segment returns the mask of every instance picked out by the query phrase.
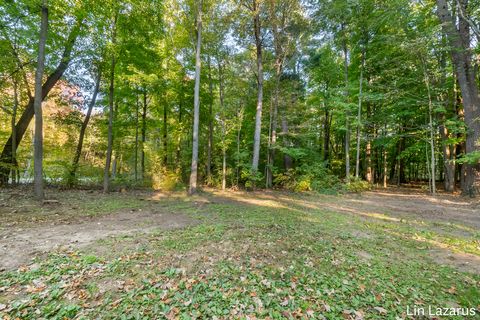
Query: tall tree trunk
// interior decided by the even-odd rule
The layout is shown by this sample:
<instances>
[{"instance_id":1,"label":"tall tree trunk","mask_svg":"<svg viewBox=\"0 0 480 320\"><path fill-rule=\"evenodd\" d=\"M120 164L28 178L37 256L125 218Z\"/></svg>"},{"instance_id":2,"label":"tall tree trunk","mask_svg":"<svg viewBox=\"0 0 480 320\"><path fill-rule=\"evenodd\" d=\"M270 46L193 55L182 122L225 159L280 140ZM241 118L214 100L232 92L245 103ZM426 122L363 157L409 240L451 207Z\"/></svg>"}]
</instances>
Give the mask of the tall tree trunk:
<instances>
[{"instance_id":1,"label":"tall tree trunk","mask_svg":"<svg viewBox=\"0 0 480 320\"><path fill-rule=\"evenodd\" d=\"M218 54L217 59L218 66L219 84L219 96L221 112L222 139L222 190L226 190L226 181L227 161L226 150L227 152L226 139L226 120L224 98L224 85L223 72L222 63Z\"/></svg>"},{"instance_id":2,"label":"tall tree trunk","mask_svg":"<svg viewBox=\"0 0 480 320\"><path fill-rule=\"evenodd\" d=\"M279 32L279 27L275 22L273 28L273 32L275 51L275 83L273 105L273 109L271 114L270 137L270 144L268 158L267 169L266 184L267 188L271 188L273 185L273 175L272 168L274 164L275 159L277 136L277 121L279 105L281 76L282 75L285 56L282 47L281 38ZM282 28L285 23L283 18ZM272 7L272 11L274 10Z\"/></svg>"},{"instance_id":3,"label":"tall tree trunk","mask_svg":"<svg viewBox=\"0 0 480 320\"><path fill-rule=\"evenodd\" d=\"M370 124L367 123L366 129L367 133L366 145L365 154L365 162L366 166L365 175L365 180L369 183L373 183L374 178L374 174L372 166L372 135L373 137L375 131ZM367 120L372 114L372 108L370 103L366 103L367 111L366 109ZM369 83L369 81L367 78L367 83Z\"/></svg>"},{"instance_id":4,"label":"tall tree trunk","mask_svg":"<svg viewBox=\"0 0 480 320\"><path fill-rule=\"evenodd\" d=\"M94 90L91 101L88 106L87 113L83 122L82 123L80 131L79 138L77 146L72 164L69 175L68 180L69 178L68 185L71 186L75 183L76 173L78 168L79 160L81 155L85 133L90 119L93 108L95 105L100 86L101 76L101 70L98 70L98 72Z\"/></svg>"},{"instance_id":5,"label":"tall tree trunk","mask_svg":"<svg viewBox=\"0 0 480 320\"><path fill-rule=\"evenodd\" d=\"M404 131L405 126L402 124L400 128L400 138L397 145L397 166L396 170L397 176L397 187L401 184L406 182L405 175L405 160L403 156L403 153L405 149L405 138L404 134L405 130Z\"/></svg>"},{"instance_id":6,"label":"tall tree trunk","mask_svg":"<svg viewBox=\"0 0 480 320\"><path fill-rule=\"evenodd\" d=\"M15 185L19 174L16 156L16 145L17 143L15 126L16 122L16 116L19 102L18 99L18 83L16 79L17 78L13 78L14 94L13 101L12 116L11 120L12 138L12 161L11 172L12 185Z\"/></svg>"},{"instance_id":7,"label":"tall tree trunk","mask_svg":"<svg viewBox=\"0 0 480 320\"><path fill-rule=\"evenodd\" d=\"M207 183L208 185L212 183L211 168L212 170L212 159L213 137L213 85L211 63L211 59L209 54L208 59L208 70L209 92L211 98L209 105L208 126L209 130L208 133L207 156L207 163L206 167L207 179Z\"/></svg>"},{"instance_id":8,"label":"tall tree trunk","mask_svg":"<svg viewBox=\"0 0 480 320\"><path fill-rule=\"evenodd\" d=\"M430 157L431 161L430 165L431 173L430 179L431 183L431 192L434 196L436 193L436 165L435 146L433 122L433 106L431 93L430 86L430 82L426 68L426 64L422 58L422 62L424 73L424 79L427 90L429 105L428 113L429 119L429 131L430 153Z\"/></svg>"},{"instance_id":9,"label":"tall tree trunk","mask_svg":"<svg viewBox=\"0 0 480 320\"><path fill-rule=\"evenodd\" d=\"M360 159L361 137L361 131L362 123L361 125L362 102L363 76L364 68L365 54L363 49L362 52L362 60L360 69L359 90L358 102L357 125L357 136L356 153L356 157L355 178L357 179L359 178L360 166Z\"/></svg>"},{"instance_id":10,"label":"tall tree trunk","mask_svg":"<svg viewBox=\"0 0 480 320\"><path fill-rule=\"evenodd\" d=\"M385 146L384 145L383 156L383 187L386 188L387 188L388 174L388 173L387 150Z\"/></svg>"},{"instance_id":11,"label":"tall tree trunk","mask_svg":"<svg viewBox=\"0 0 480 320\"><path fill-rule=\"evenodd\" d=\"M189 194L191 195L197 192L198 157L199 133L199 123L200 101L200 90L201 56L202 27L202 10L203 0L197 0L197 33L196 56L195 82L194 93L194 109L193 130L192 153L191 172L190 177Z\"/></svg>"},{"instance_id":12,"label":"tall tree trunk","mask_svg":"<svg viewBox=\"0 0 480 320\"><path fill-rule=\"evenodd\" d=\"M284 143L284 147L289 147L289 143L287 137L289 133L288 124L286 117L285 110L282 114L281 124L282 128L282 134ZM287 171L293 167L293 161L291 157L287 154L284 154L284 167Z\"/></svg>"},{"instance_id":13,"label":"tall tree trunk","mask_svg":"<svg viewBox=\"0 0 480 320\"><path fill-rule=\"evenodd\" d=\"M271 188L273 185L273 172L272 168L274 164L275 160L276 147L277 139L277 122L279 102L280 80L280 76L281 70L277 67L276 77L275 82L275 89L273 105L271 116L270 137L270 146L269 150L267 170L266 183L267 188ZM276 62L279 63L279 61Z\"/></svg>"},{"instance_id":14,"label":"tall tree trunk","mask_svg":"<svg viewBox=\"0 0 480 320\"><path fill-rule=\"evenodd\" d=\"M184 81L185 81L183 76L182 78L182 82L180 98L178 117L178 124L182 129L183 127L183 109L185 98ZM182 139L182 135L178 135L177 148L176 153L176 157L177 169L183 177L183 164L181 154Z\"/></svg>"},{"instance_id":15,"label":"tall tree trunk","mask_svg":"<svg viewBox=\"0 0 480 320\"><path fill-rule=\"evenodd\" d=\"M254 143L252 165L252 174L254 175L258 172L260 150L261 130L262 111L263 105L263 82L264 78L263 71L262 44L261 30L260 11L260 4L258 0L253 0L253 8L252 6L254 17L254 31L256 51L257 77L257 86L258 90L257 95L257 101L255 121Z\"/></svg>"},{"instance_id":16,"label":"tall tree trunk","mask_svg":"<svg viewBox=\"0 0 480 320\"><path fill-rule=\"evenodd\" d=\"M79 18L69 34L60 62L54 71L48 77L42 88L42 100L45 99L48 94L62 76L67 68L71 60L71 53L83 22L83 18ZM34 115L34 100L31 96L15 128L16 142L16 147L17 149ZM12 154L12 135L11 135L4 146L2 153L0 156L0 162L6 164L11 164ZM4 185L8 183L9 167L4 165L5 166L0 166L0 185Z\"/></svg>"},{"instance_id":17,"label":"tall tree trunk","mask_svg":"<svg viewBox=\"0 0 480 320\"><path fill-rule=\"evenodd\" d=\"M134 166L134 178L136 182L138 179L138 156L139 136L139 122L140 104L138 94L136 96L136 100L135 121L135 145Z\"/></svg>"},{"instance_id":18,"label":"tall tree trunk","mask_svg":"<svg viewBox=\"0 0 480 320\"><path fill-rule=\"evenodd\" d=\"M236 136L236 184L237 188L239 186L240 172L240 143L241 131L243 123L243 107L240 101L240 106L239 104L236 114L237 112L237 118L239 119L239 123Z\"/></svg>"},{"instance_id":19,"label":"tall tree trunk","mask_svg":"<svg viewBox=\"0 0 480 320\"><path fill-rule=\"evenodd\" d=\"M115 83L114 79L115 75L116 55L114 51L112 51L111 65L110 70L109 102L108 139L106 161L104 172L103 191L108 194L110 187L110 167L112 158L113 138L113 128L114 106L114 88ZM112 43L114 49L116 44L117 13L114 18L113 26Z\"/></svg>"},{"instance_id":20,"label":"tall tree trunk","mask_svg":"<svg viewBox=\"0 0 480 320\"><path fill-rule=\"evenodd\" d=\"M47 0L43 0L41 9L42 15L40 31L38 56L36 73L35 76L35 91L34 102L35 124L34 149L34 186L36 199L40 201L44 199L43 168L43 126L42 103L42 80L44 72L45 56L45 48L47 36L48 20L48 13Z\"/></svg>"},{"instance_id":21,"label":"tall tree trunk","mask_svg":"<svg viewBox=\"0 0 480 320\"><path fill-rule=\"evenodd\" d=\"M330 129L331 117L328 106L324 105L325 113L324 128L324 132L323 153L323 159L324 161L328 161L330 157L330 152L329 148L330 144Z\"/></svg>"},{"instance_id":22,"label":"tall tree trunk","mask_svg":"<svg viewBox=\"0 0 480 320\"><path fill-rule=\"evenodd\" d=\"M480 99L478 95L478 87L475 69L472 63L472 51L470 47L470 27L463 14L457 14L453 17L446 0L437 0L437 14L442 24L442 29L448 40L451 50L451 54L457 78L461 91L464 109L465 123L468 129L465 146L466 154L480 151L480 123L478 119L480 116ZM464 182L462 186L462 191L466 194L471 194L475 183L480 179L480 164L464 164L465 170ZM468 0L458 0L459 11L462 11L466 15ZM455 26L458 20L458 28Z\"/></svg>"},{"instance_id":23,"label":"tall tree trunk","mask_svg":"<svg viewBox=\"0 0 480 320\"><path fill-rule=\"evenodd\" d=\"M167 168L168 164L168 114L167 103L164 104L163 113L163 131L162 135L163 151L163 165L165 169Z\"/></svg>"},{"instance_id":24,"label":"tall tree trunk","mask_svg":"<svg viewBox=\"0 0 480 320\"><path fill-rule=\"evenodd\" d=\"M142 122L141 133L141 149L140 158L141 172L141 176L142 182L145 178L145 152L146 132L146 128L147 106L147 96L146 89L144 89L143 96Z\"/></svg>"},{"instance_id":25,"label":"tall tree trunk","mask_svg":"<svg viewBox=\"0 0 480 320\"><path fill-rule=\"evenodd\" d=\"M345 168L346 182L349 183L350 181L350 112L347 106L345 117L345 125L346 129L345 136ZM344 38L342 42L344 58L344 77L345 85L344 94L346 102L348 102L349 94L348 86L349 82L348 65L349 65L348 60L348 49L346 40L344 34ZM345 27L342 23L341 29L343 33Z\"/></svg>"}]
</instances>

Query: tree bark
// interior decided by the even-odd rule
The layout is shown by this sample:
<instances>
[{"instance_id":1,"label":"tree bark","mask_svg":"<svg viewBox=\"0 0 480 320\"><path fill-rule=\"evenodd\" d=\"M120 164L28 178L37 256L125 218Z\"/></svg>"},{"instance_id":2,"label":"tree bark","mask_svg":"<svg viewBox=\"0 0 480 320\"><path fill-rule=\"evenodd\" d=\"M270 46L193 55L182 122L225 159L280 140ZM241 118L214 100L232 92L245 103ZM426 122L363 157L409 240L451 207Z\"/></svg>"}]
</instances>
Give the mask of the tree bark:
<instances>
[{"instance_id":1,"label":"tree bark","mask_svg":"<svg viewBox=\"0 0 480 320\"><path fill-rule=\"evenodd\" d=\"M282 134L284 143L284 147L289 147L289 145L288 141L286 137L287 137L289 133L288 124L286 117L285 110L282 114L281 124L282 128ZM287 154L284 154L284 168L286 171L290 170L293 166L293 161L291 157Z\"/></svg>"},{"instance_id":2,"label":"tree bark","mask_svg":"<svg viewBox=\"0 0 480 320\"><path fill-rule=\"evenodd\" d=\"M219 56L217 56L218 69L219 81L219 96L221 112L222 139L222 190L226 190L226 181L227 161L227 157L226 153L227 149L226 142L226 122L224 98L224 85L222 63Z\"/></svg>"},{"instance_id":3,"label":"tree bark","mask_svg":"<svg viewBox=\"0 0 480 320\"><path fill-rule=\"evenodd\" d=\"M83 18L77 20L77 22L72 29L69 35L59 64L53 72L48 77L42 87L42 100L44 100L48 94L58 81L63 75L72 59L71 54L76 40L83 22ZM15 148L17 149L34 115L34 100L31 96L18 122L15 127L16 143ZM0 185L6 185L8 181L9 170L8 166L11 162L13 150L12 138L13 134L11 134L4 147L0 156L0 162L7 165L0 166Z\"/></svg>"},{"instance_id":4,"label":"tree bark","mask_svg":"<svg viewBox=\"0 0 480 320\"><path fill-rule=\"evenodd\" d=\"M135 145L134 166L134 178L136 182L138 179L138 156L139 136L139 113L140 104L138 94L136 96L135 123Z\"/></svg>"},{"instance_id":5,"label":"tree bark","mask_svg":"<svg viewBox=\"0 0 480 320\"><path fill-rule=\"evenodd\" d=\"M47 0L43 0L41 9L42 15L40 31L38 57L35 78L34 110L35 118L34 152L34 184L35 196L37 200L42 201L44 197L43 168L43 126L42 103L43 100L42 95L42 82L45 64L45 49L47 36L48 22L48 13Z\"/></svg>"},{"instance_id":6,"label":"tree bark","mask_svg":"<svg viewBox=\"0 0 480 320\"><path fill-rule=\"evenodd\" d=\"M115 79L116 53L112 51L111 65L110 70L110 75L109 98L109 107L108 130L108 138L106 158L106 162L104 170L103 193L108 193L110 188L110 167L112 158L113 138L113 128L114 106L114 99ZM116 40L117 15L115 15L113 25L112 44L115 51Z\"/></svg>"},{"instance_id":7,"label":"tree bark","mask_svg":"<svg viewBox=\"0 0 480 320\"><path fill-rule=\"evenodd\" d=\"M357 138L356 153L356 157L355 178L357 179L359 178L360 166L360 159L361 137L361 128L362 100L363 78L365 55L364 51L362 51L362 60L360 69L359 90L358 102L357 125Z\"/></svg>"},{"instance_id":8,"label":"tree bark","mask_svg":"<svg viewBox=\"0 0 480 320\"><path fill-rule=\"evenodd\" d=\"M16 118L18 107L19 102L18 99L18 86L17 79L13 78L14 94L13 101L12 116L11 120L12 138L12 160L11 173L12 185L16 185L17 177L19 177L19 173L18 168L16 157L16 147L17 143L15 126L16 122Z\"/></svg>"},{"instance_id":9,"label":"tree bark","mask_svg":"<svg viewBox=\"0 0 480 320\"><path fill-rule=\"evenodd\" d=\"M431 162L430 166L431 170L431 174L430 178L431 182L431 191L434 196L436 193L436 165L435 146L433 122L433 108L431 92L430 87L430 82L426 68L426 65L422 59L422 61L424 72L424 79L427 90L428 97L429 103L429 132L430 152L430 156Z\"/></svg>"},{"instance_id":10,"label":"tree bark","mask_svg":"<svg viewBox=\"0 0 480 320\"><path fill-rule=\"evenodd\" d=\"M182 129L183 127L183 110L185 98L185 92L184 87L185 89L184 83L185 81L182 73L182 81L180 97L179 109L178 116L178 124ZM182 135L178 135L177 146L176 155L176 159L177 169L183 177L183 164L181 154L182 139Z\"/></svg>"},{"instance_id":11,"label":"tree bark","mask_svg":"<svg viewBox=\"0 0 480 320\"><path fill-rule=\"evenodd\" d=\"M168 114L167 105L165 102L163 110L163 132L162 136L163 150L163 165L166 170L168 163Z\"/></svg>"},{"instance_id":12,"label":"tree bark","mask_svg":"<svg viewBox=\"0 0 480 320\"><path fill-rule=\"evenodd\" d=\"M197 0L197 33L196 56L195 82L194 93L194 109L193 130L192 153L192 158L190 179L189 192L190 195L195 194L197 191L198 160L199 131L199 123L200 101L200 93L201 59L202 26L202 10L203 0Z\"/></svg>"},{"instance_id":13,"label":"tree bark","mask_svg":"<svg viewBox=\"0 0 480 320\"><path fill-rule=\"evenodd\" d=\"M272 26L275 51L275 83L273 105L270 122L271 122L270 129L270 146L268 152L268 157L266 181L267 188L271 188L273 185L273 174L272 169L275 159L277 136L277 121L279 105L281 77L283 70L285 57L285 53L282 47L282 43L278 24L274 18L273 28ZM282 30L285 26L285 9L284 9L280 27ZM272 6L271 15L275 15L275 6Z\"/></svg>"},{"instance_id":14,"label":"tree bark","mask_svg":"<svg viewBox=\"0 0 480 320\"><path fill-rule=\"evenodd\" d=\"M452 16L446 0L437 0L437 14L442 24L442 29L447 38L457 78L461 91L464 109L465 124L468 130L466 138L465 147L466 154L480 151L480 123L478 119L480 116L480 99L478 95L478 87L475 69L472 63L472 52L470 46L470 28L468 23L462 15ZM480 164L464 164L465 170L464 182L462 185L462 190L464 194L471 194L475 184L480 178ZM463 13L467 12L468 0L461 0L457 2L459 8ZM458 20L458 29L455 25Z\"/></svg>"},{"instance_id":15,"label":"tree bark","mask_svg":"<svg viewBox=\"0 0 480 320\"><path fill-rule=\"evenodd\" d=\"M387 188L388 176L388 166L387 157L388 155L386 147L384 147L383 154L383 187L386 188Z\"/></svg>"},{"instance_id":16,"label":"tree bark","mask_svg":"<svg viewBox=\"0 0 480 320\"><path fill-rule=\"evenodd\" d=\"M345 124L346 128L345 137L345 168L346 182L349 183L350 181L350 112L347 106L345 117ZM348 73L348 49L345 37L342 42L343 47L344 61L344 74L345 88L344 90L345 102L348 103L349 92L348 87L348 80L349 82ZM345 27L342 23L341 29L343 33Z\"/></svg>"},{"instance_id":17,"label":"tree bark","mask_svg":"<svg viewBox=\"0 0 480 320\"><path fill-rule=\"evenodd\" d=\"M209 104L208 127L209 129L208 134L207 157L207 164L206 168L207 178L207 184L210 184L212 181L211 171L212 167L212 159L213 137L213 84L211 72L212 72L211 65L211 59L208 55L208 72L209 88L209 92L211 99Z\"/></svg>"},{"instance_id":18,"label":"tree bark","mask_svg":"<svg viewBox=\"0 0 480 320\"><path fill-rule=\"evenodd\" d=\"M327 105L324 105L325 113L324 128L324 132L323 153L323 159L325 162L329 160L330 156L330 152L329 148L330 144L330 130L331 118L330 111Z\"/></svg>"},{"instance_id":19,"label":"tree bark","mask_svg":"<svg viewBox=\"0 0 480 320\"><path fill-rule=\"evenodd\" d=\"M255 121L254 143L252 165L252 174L254 175L258 172L260 150L261 130L262 113L263 103L263 82L264 78L263 71L262 44L261 30L260 11L260 5L258 0L253 0L253 4L252 8L254 16L254 31L256 51L257 77L257 101Z\"/></svg>"},{"instance_id":20,"label":"tree bark","mask_svg":"<svg viewBox=\"0 0 480 320\"><path fill-rule=\"evenodd\" d=\"M140 158L141 172L141 176L142 182L145 178L145 153L146 133L146 129L147 107L147 96L146 89L144 89L143 96L142 122L141 133L141 149Z\"/></svg>"},{"instance_id":21,"label":"tree bark","mask_svg":"<svg viewBox=\"0 0 480 320\"><path fill-rule=\"evenodd\" d=\"M83 122L81 126L78 143L70 171L68 184L71 186L74 184L76 176L76 172L78 168L79 160L81 155L85 133L90 119L93 108L95 105L100 86L101 76L101 72L99 69L98 72L94 90L93 92L92 99L89 103L87 113Z\"/></svg>"}]
</instances>

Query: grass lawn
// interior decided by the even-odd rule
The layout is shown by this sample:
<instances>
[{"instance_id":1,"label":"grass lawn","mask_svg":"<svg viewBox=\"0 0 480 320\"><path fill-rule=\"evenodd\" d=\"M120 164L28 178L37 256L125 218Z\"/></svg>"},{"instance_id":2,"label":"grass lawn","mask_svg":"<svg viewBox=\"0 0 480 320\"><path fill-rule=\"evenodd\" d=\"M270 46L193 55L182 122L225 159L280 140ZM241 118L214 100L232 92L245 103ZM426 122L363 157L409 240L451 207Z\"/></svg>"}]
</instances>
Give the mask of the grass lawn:
<instances>
[{"instance_id":1,"label":"grass lawn","mask_svg":"<svg viewBox=\"0 0 480 320\"><path fill-rule=\"evenodd\" d=\"M407 307L424 306L480 308L480 276L437 263L432 255L432 249L480 256L480 237L477 229L462 233L468 226L416 220L392 219L385 213L375 211L369 216L336 212L323 205L327 201L341 204L343 197L273 193L242 193L237 195L204 193L191 199L179 194L157 198L153 193L147 201L131 194L124 195L124 207L186 215L195 222L184 228L111 236L74 250L60 249L26 266L0 273L0 319L62 319L66 318L89 319L274 319L302 318L323 319L407 319ZM103 206L117 210L118 196L104 198Z\"/></svg>"}]
</instances>

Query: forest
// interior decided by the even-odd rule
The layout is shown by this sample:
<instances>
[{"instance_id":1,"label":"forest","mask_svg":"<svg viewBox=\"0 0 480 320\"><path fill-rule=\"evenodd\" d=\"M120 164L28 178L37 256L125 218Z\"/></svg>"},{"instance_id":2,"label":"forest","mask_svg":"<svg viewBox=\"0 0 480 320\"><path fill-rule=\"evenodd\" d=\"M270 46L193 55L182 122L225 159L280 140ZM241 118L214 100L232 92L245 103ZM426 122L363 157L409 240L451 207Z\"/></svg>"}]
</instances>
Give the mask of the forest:
<instances>
[{"instance_id":1,"label":"forest","mask_svg":"<svg viewBox=\"0 0 480 320\"><path fill-rule=\"evenodd\" d=\"M478 190L479 139L480 135L476 43L480 33L475 21L478 8L474 2L448 5L447 1L255 1L251 2L114 1L100 5L94 1L5 1L2 6L1 35L1 141L2 153L1 180L4 185L36 181L72 187L78 185L103 185L104 192L122 185L174 189L203 185L219 188L281 188L299 191L337 189L356 181L353 188L367 188L360 181L379 186L423 182L433 194L438 188L450 192L458 190L473 196Z\"/></svg>"},{"instance_id":2,"label":"forest","mask_svg":"<svg viewBox=\"0 0 480 320\"><path fill-rule=\"evenodd\" d=\"M105 318L146 319L414 319L413 310L449 307L458 319L480 314L480 100L480 0L0 0L0 273L0 319L101 319Z\"/></svg>"}]
</instances>

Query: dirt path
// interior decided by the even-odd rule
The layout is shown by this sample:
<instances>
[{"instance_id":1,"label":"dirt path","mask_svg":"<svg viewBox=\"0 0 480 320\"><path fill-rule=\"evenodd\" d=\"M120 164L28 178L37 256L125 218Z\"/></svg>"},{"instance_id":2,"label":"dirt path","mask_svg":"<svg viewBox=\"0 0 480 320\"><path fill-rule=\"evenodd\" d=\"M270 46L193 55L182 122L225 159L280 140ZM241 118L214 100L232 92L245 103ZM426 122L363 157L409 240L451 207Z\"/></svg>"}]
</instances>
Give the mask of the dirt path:
<instances>
[{"instance_id":1,"label":"dirt path","mask_svg":"<svg viewBox=\"0 0 480 320\"><path fill-rule=\"evenodd\" d=\"M472 201L468 198L464 198L446 195L441 195L434 197L423 194L402 194L391 192L367 192L360 196L348 196L342 204L347 208L353 210L357 210L361 213L374 213L385 214L391 217L397 218L421 220L457 224L461 224L467 227L480 231L480 202L476 202Z\"/></svg>"},{"instance_id":2,"label":"dirt path","mask_svg":"<svg viewBox=\"0 0 480 320\"><path fill-rule=\"evenodd\" d=\"M479 238L480 232L480 201L453 195L441 194L434 197L423 193L402 189L391 189L339 196L317 195L293 196L289 193L283 192L256 192L255 195L238 192L226 195L221 193L215 193L226 201L232 200L253 205L289 208L301 208L301 212L313 209L328 210L340 214L349 214L359 216L365 219L395 223L406 221L413 223L416 228L421 229L427 226L437 233L470 240ZM471 272L480 274L480 256L456 251L446 245L434 243L429 253L430 258L439 264L452 266L461 271Z\"/></svg>"},{"instance_id":3,"label":"dirt path","mask_svg":"<svg viewBox=\"0 0 480 320\"><path fill-rule=\"evenodd\" d=\"M127 235L142 232L149 232L159 230L166 230L184 227L195 223L195 221L183 214L162 213L147 209L138 209L136 210L127 210L101 217L92 218L84 217L87 221L80 223L75 222L24 228L13 227L0 231L0 271L13 269L29 262L35 257L59 248L79 248L87 246L97 240L116 235Z\"/></svg>"}]
</instances>

